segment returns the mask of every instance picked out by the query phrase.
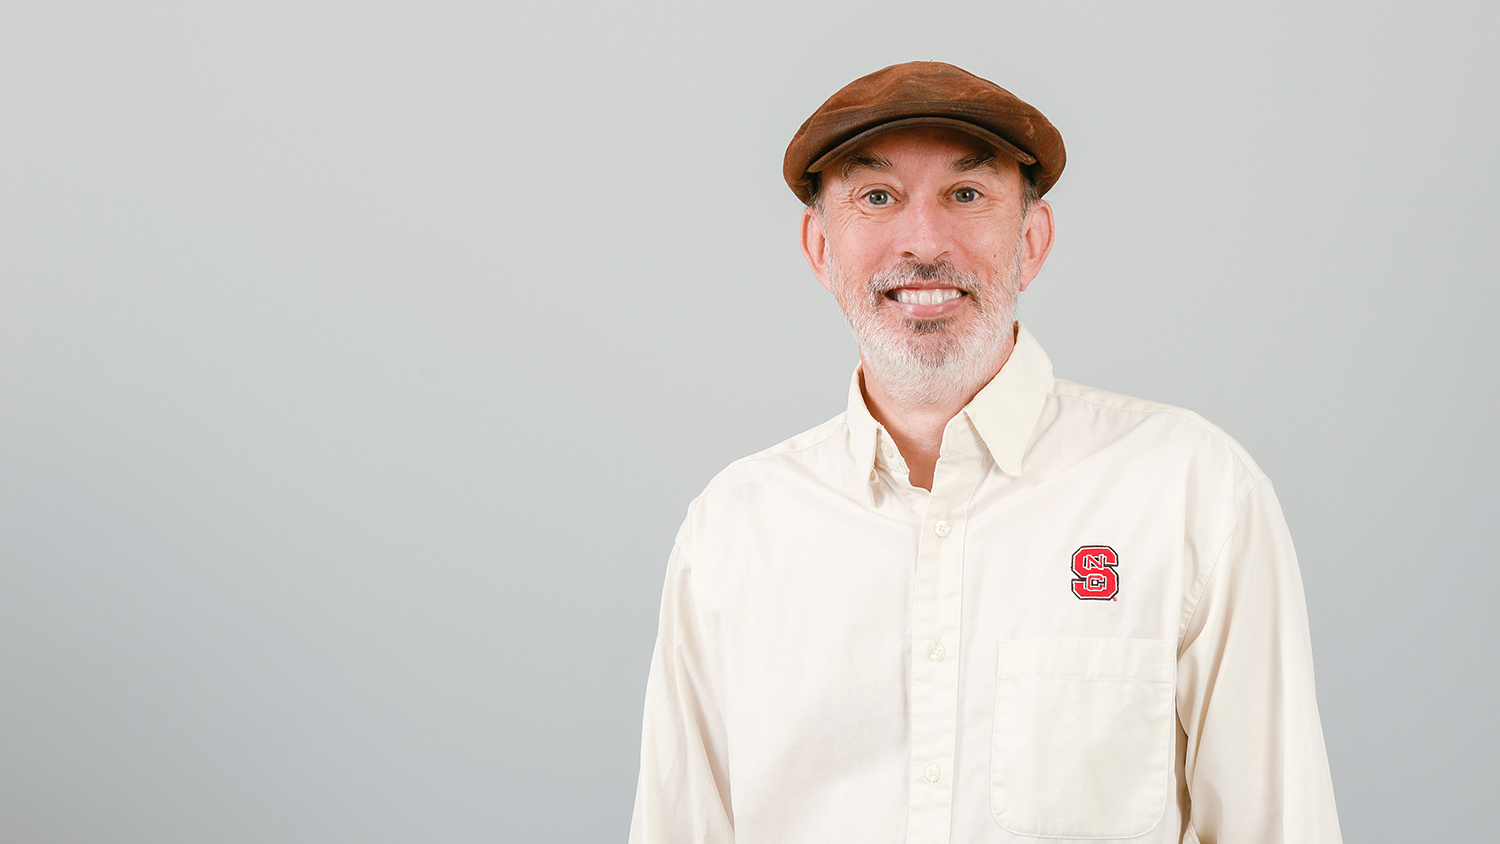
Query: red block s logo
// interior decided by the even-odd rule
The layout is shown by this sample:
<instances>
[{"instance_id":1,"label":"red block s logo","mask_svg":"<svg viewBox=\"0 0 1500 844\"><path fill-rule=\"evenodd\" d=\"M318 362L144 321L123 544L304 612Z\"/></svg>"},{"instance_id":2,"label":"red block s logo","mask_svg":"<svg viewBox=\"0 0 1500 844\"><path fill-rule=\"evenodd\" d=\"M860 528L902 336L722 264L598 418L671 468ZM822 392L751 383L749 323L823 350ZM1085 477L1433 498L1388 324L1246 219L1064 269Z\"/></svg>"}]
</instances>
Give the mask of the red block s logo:
<instances>
[{"instance_id":1,"label":"red block s logo","mask_svg":"<svg viewBox=\"0 0 1500 844\"><path fill-rule=\"evenodd\" d=\"M1072 555L1072 569L1076 576L1072 583L1072 591L1080 600L1113 600L1118 592L1118 575L1115 568L1118 564L1117 554L1112 548L1105 546L1083 546Z\"/></svg>"}]
</instances>

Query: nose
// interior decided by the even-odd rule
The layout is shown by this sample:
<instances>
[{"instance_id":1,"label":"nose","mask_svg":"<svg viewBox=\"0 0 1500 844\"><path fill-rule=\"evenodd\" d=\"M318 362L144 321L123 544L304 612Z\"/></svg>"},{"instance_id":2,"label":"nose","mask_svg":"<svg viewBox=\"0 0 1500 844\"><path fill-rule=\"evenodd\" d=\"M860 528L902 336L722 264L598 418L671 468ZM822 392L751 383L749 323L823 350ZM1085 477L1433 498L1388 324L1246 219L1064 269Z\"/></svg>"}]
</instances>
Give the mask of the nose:
<instances>
[{"instance_id":1,"label":"nose","mask_svg":"<svg viewBox=\"0 0 1500 844\"><path fill-rule=\"evenodd\" d=\"M898 223L899 229L894 245L902 257L926 264L936 261L947 254L952 244L952 234L949 221L938 199L930 197L913 197L909 201Z\"/></svg>"}]
</instances>

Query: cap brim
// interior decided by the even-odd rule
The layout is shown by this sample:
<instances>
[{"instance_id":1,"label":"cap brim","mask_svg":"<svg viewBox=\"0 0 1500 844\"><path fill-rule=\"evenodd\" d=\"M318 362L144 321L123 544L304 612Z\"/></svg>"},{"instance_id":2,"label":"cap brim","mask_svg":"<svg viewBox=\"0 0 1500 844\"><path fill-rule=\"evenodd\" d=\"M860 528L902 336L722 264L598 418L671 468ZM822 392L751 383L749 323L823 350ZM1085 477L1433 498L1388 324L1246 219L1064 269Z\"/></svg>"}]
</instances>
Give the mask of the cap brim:
<instances>
[{"instance_id":1,"label":"cap brim","mask_svg":"<svg viewBox=\"0 0 1500 844\"><path fill-rule=\"evenodd\" d=\"M916 116L877 124L847 139L822 155L806 168L807 173L818 173L875 137L900 129L922 126L938 126L966 133L987 143L996 149L1009 155L1023 165L1035 164L1037 159L998 135L976 124L953 118Z\"/></svg>"}]
</instances>

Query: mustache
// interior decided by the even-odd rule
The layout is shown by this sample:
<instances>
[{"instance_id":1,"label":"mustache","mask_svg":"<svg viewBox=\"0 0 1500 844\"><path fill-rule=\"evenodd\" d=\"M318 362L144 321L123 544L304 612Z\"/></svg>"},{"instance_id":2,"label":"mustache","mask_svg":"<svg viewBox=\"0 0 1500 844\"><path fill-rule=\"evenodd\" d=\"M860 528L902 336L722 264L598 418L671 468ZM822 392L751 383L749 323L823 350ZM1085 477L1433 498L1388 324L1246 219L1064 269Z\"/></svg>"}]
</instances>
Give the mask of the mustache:
<instances>
[{"instance_id":1,"label":"mustache","mask_svg":"<svg viewBox=\"0 0 1500 844\"><path fill-rule=\"evenodd\" d=\"M959 270L946 261L926 263L912 260L878 272L871 276L868 288L873 295L882 296L897 288L915 286L920 282L936 281L970 294L974 293L978 286L978 278L976 274Z\"/></svg>"}]
</instances>

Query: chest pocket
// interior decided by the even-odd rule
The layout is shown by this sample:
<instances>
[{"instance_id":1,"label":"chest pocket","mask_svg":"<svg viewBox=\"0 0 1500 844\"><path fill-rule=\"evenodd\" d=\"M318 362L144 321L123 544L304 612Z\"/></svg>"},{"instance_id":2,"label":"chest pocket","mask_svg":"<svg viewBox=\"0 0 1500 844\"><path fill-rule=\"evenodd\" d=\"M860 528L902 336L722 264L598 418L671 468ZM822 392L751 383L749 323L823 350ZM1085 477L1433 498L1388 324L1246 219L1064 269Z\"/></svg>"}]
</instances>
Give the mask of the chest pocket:
<instances>
[{"instance_id":1,"label":"chest pocket","mask_svg":"<svg viewBox=\"0 0 1500 844\"><path fill-rule=\"evenodd\" d=\"M1126 838L1141 835L1156 825L1164 812L1173 757L1175 650L1171 641L1135 639L1032 639L1007 642L1000 645L991 764L993 813L999 825L1016 835L1044 838Z\"/></svg>"}]
</instances>

